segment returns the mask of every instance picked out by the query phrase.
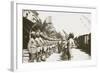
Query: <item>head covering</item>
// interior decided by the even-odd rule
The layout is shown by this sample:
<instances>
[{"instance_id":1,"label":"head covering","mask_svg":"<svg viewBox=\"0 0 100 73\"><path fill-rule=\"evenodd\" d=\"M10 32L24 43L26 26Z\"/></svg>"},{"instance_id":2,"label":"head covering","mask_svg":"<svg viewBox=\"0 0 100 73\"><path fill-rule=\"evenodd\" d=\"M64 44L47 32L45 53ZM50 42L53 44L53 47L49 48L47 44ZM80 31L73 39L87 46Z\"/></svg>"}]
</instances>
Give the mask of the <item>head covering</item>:
<instances>
[{"instance_id":1,"label":"head covering","mask_svg":"<svg viewBox=\"0 0 100 73\"><path fill-rule=\"evenodd\" d=\"M31 38L35 38L34 39L36 38L36 34L33 30L31 33Z\"/></svg>"},{"instance_id":2,"label":"head covering","mask_svg":"<svg viewBox=\"0 0 100 73\"><path fill-rule=\"evenodd\" d=\"M72 33L70 33L68 39L70 38L74 38L74 34Z\"/></svg>"},{"instance_id":3,"label":"head covering","mask_svg":"<svg viewBox=\"0 0 100 73\"><path fill-rule=\"evenodd\" d=\"M35 35L35 32L33 31L30 33L33 35Z\"/></svg>"},{"instance_id":4,"label":"head covering","mask_svg":"<svg viewBox=\"0 0 100 73\"><path fill-rule=\"evenodd\" d=\"M40 33L38 32L36 32L36 36L39 37L40 35Z\"/></svg>"}]
</instances>

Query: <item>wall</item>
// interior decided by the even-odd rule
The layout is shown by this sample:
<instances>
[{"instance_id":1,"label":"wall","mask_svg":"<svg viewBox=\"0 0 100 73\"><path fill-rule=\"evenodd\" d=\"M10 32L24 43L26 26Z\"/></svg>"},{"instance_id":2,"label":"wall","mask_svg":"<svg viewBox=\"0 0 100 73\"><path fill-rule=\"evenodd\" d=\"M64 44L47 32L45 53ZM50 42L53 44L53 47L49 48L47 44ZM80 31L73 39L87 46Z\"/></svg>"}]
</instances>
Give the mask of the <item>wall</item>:
<instances>
[{"instance_id":1,"label":"wall","mask_svg":"<svg viewBox=\"0 0 100 73\"><path fill-rule=\"evenodd\" d=\"M10 20L11 22L10 17L11 17L10 10L10 1L12 0L1 0L0 3L0 35L1 33L0 38L0 73L10 73L10 68L9 70L10 64L10 55L11 57L10 52L11 39L10 37L11 33L10 28L11 30ZM95 43L97 50L98 48L98 52L100 51L100 48L99 43L100 43L99 39L100 35L99 33L100 29L99 30L100 24L99 26L100 22L99 20L100 16L100 0L32 0L30 0L35 2L33 3L39 3L48 4L52 4L67 5L72 5L74 4L80 6L93 6L97 7L97 14L98 12L97 16L98 22L96 25L96 29L94 30L96 35L95 38L92 39L95 39ZM74 68L67 68L57 69L53 70L55 69L40 70L33 70L34 73L36 72L37 73L53 73L51 72L58 73L66 73L64 72L71 73L99 73L100 65L100 57L99 57L98 58L98 62L96 63L98 63L96 67L90 67ZM96 54L99 56L100 55L100 53L99 53Z\"/></svg>"}]
</instances>

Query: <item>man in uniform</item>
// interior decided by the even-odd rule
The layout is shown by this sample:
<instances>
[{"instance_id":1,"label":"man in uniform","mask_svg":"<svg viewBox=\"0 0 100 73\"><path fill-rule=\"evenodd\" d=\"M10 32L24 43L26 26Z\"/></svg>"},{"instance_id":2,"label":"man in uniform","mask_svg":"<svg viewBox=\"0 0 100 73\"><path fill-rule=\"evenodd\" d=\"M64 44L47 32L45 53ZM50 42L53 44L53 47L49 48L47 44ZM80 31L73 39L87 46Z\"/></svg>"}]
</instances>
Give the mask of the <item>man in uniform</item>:
<instances>
[{"instance_id":1,"label":"man in uniform","mask_svg":"<svg viewBox=\"0 0 100 73\"><path fill-rule=\"evenodd\" d=\"M30 61L33 62L34 62L35 58L36 60L36 56L37 48L36 50L37 46L36 41L35 40L36 36L34 31L33 30L30 34L30 38L28 44L28 48L30 56Z\"/></svg>"}]
</instances>

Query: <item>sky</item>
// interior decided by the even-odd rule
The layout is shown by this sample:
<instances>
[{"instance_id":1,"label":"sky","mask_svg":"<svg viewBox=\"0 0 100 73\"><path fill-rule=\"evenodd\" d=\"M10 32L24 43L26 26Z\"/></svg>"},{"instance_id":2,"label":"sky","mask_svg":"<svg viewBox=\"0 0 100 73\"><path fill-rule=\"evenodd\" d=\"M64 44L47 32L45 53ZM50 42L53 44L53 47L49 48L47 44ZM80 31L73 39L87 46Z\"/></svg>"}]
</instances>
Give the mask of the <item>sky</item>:
<instances>
[{"instance_id":1,"label":"sky","mask_svg":"<svg viewBox=\"0 0 100 73\"><path fill-rule=\"evenodd\" d=\"M69 34L70 32L74 33L75 36L77 36L90 33L91 31L91 14L87 14L83 13L85 14L81 13L69 13L65 12L67 13L59 12L51 12L37 11L39 14L39 16L42 21L42 22L49 16L51 16L53 26L55 27L57 32L61 32L63 34L62 30L67 31L65 32Z\"/></svg>"}]
</instances>

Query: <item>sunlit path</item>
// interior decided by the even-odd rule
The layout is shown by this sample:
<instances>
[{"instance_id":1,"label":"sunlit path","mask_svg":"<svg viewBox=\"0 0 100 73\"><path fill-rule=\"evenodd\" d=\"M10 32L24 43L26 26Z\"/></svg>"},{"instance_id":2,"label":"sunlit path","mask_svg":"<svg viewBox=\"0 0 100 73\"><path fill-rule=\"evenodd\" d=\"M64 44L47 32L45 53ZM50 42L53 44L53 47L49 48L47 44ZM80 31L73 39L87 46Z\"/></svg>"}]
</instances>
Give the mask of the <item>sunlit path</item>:
<instances>
[{"instance_id":1,"label":"sunlit path","mask_svg":"<svg viewBox=\"0 0 100 73\"><path fill-rule=\"evenodd\" d=\"M72 49L71 52L72 56L71 60L89 60L90 58L90 56L84 52L78 49Z\"/></svg>"},{"instance_id":2,"label":"sunlit path","mask_svg":"<svg viewBox=\"0 0 100 73\"><path fill-rule=\"evenodd\" d=\"M60 54L54 53L48 58L47 58L46 62L47 60L47 62L52 61L50 62L55 61L60 61Z\"/></svg>"},{"instance_id":3,"label":"sunlit path","mask_svg":"<svg viewBox=\"0 0 100 73\"><path fill-rule=\"evenodd\" d=\"M71 53L72 59L71 57L72 62L74 60L80 60L78 61L83 60L89 60L90 58L90 56L84 52L78 49L71 49ZM51 61L49 62L54 61L61 61L61 56L60 58L61 54L53 53L49 58L48 57L46 61L48 62Z\"/></svg>"}]
</instances>

